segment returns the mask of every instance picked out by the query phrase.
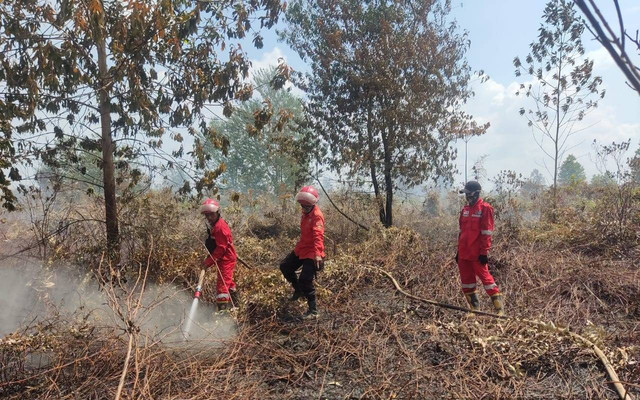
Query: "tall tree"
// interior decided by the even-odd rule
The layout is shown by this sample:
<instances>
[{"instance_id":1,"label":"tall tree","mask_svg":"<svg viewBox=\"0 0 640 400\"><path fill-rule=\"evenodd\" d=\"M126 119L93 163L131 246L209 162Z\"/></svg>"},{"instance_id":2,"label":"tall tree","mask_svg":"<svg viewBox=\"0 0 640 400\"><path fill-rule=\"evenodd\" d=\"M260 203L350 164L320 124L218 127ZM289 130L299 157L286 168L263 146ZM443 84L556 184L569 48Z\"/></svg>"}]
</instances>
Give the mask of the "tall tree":
<instances>
[{"instance_id":1,"label":"tall tree","mask_svg":"<svg viewBox=\"0 0 640 400\"><path fill-rule=\"evenodd\" d=\"M534 136L538 145L553 162L553 167L550 171L553 177L553 190L554 208L557 198L558 170L569 138L581 130L576 123L582 120L589 111L596 107L598 100L604 96L605 91L599 87L603 79L593 75L593 61L583 58L585 52L581 39L584 29L584 23L577 15L571 0L552 0L547 3L543 13L543 22L539 30L538 40L530 44L531 51L525 58L526 68L518 56L514 58L515 76L526 74L536 82L527 85L521 84L517 95L525 95L533 101L533 108L526 110L522 107L519 112L528 120L528 125L534 128ZM550 149L546 144L546 140L551 142Z\"/></svg>"},{"instance_id":2,"label":"tall tree","mask_svg":"<svg viewBox=\"0 0 640 400\"><path fill-rule=\"evenodd\" d=\"M281 34L304 60L309 62L312 71L297 81L308 94L308 111L311 125L329 147L329 165L336 171L347 173L350 178L367 179L373 188L378 207L380 221L387 227L393 224L393 197L396 184L411 187L441 176L451 178L455 151L450 144L456 137L454 127L468 124L472 119L461 111L461 106L472 94L468 85L471 73L464 56L469 44L466 33L459 33L456 24L446 19L450 9L448 1L388 0L294 0L288 7L286 15L290 27Z\"/></svg>"},{"instance_id":3,"label":"tall tree","mask_svg":"<svg viewBox=\"0 0 640 400\"><path fill-rule=\"evenodd\" d=\"M184 133L216 136L208 126L209 108L214 105L224 105L225 114L230 114L233 100L245 98L252 88L244 83L249 67L246 54L233 43L252 31L252 22L269 28L275 23L282 8L279 0L192 2L185 0L131 0L126 2L109 0L8 0L0 3L0 109L3 139L0 143L0 166L12 180L20 180L16 167L17 162L39 160L53 165L62 151L71 153L69 160L78 152L101 150L107 239L111 248L118 248L119 233L116 197L116 169L151 155L157 155L170 166L185 153L182 145L172 153L162 152L162 144L167 136L181 144ZM197 189L212 186L220 170L204 170L197 179ZM204 167L208 157L202 150L202 142L196 139L192 153L198 167ZM0 179L6 207L12 207L6 176L3 172ZM262 39L258 31L253 34L256 46L261 47ZM227 48L228 56L219 56ZM219 147L226 149L223 141Z\"/></svg>"},{"instance_id":4,"label":"tall tree","mask_svg":"<svg viewBox=\"0 0 640 400\"><path fill-rule=\"evenodd\" d=\"M533 169L528 180L531 184L542 187L546 185L546 180L542 174L538 169Z\"/></svg>"},{"instance_id":5,"label":"tall tree","mask_svg":"<svg viewBox=\"0 0 640 400\"><path fill-rule=\"evenodd\" d=\"M275 90L270 83L276 71L274 67L256 71L253 83L255 87L254 97L239 106L229 118L211 123L218 135L227 138L230 144L228 153L224 155L206 138L202 138L206 143L205 148L210 151L213 164L225 163L225 170L219 179L235 190L245 192L249 190L256 192L277 193L281 186L293 191L297 183L301 182L308 171L310 156L308 129L303 126L304 114L302 102L289 90ZM263 108L265 104L273 117L258 131L254 126L255 110Z\"/></svg>"},{"instance_id":6,"label":"tall tree","mask_svg":"<svg viewBox=\"0 0 640 400\"><path fill-rule=\"evenodd\" d=\"M586 182L586 177L585 172L583 167L577 160L574 156L570 154L563 162L560 168L558 176L558 182L560 186L565 186L577 183Z\"/></svg>"}]
</instances>

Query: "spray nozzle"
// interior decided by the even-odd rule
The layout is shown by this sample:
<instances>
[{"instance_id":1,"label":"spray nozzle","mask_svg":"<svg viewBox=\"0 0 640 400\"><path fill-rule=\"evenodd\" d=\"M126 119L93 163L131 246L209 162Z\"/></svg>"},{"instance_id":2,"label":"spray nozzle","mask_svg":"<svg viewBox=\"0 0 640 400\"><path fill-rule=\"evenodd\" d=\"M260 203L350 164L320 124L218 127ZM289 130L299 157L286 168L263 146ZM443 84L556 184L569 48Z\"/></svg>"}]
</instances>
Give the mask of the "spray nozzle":
<instances>
[{"instance_id":1,"label":"spray nozzle","mask_svg":"<svg viewBox=\"0 0 640 400\"><path fill-rule=\"evenodd\" d=\"M199 298L201 294L202 288L201 286L197 286L194 294L194 298Z\"/></svg>"}]
</instances>

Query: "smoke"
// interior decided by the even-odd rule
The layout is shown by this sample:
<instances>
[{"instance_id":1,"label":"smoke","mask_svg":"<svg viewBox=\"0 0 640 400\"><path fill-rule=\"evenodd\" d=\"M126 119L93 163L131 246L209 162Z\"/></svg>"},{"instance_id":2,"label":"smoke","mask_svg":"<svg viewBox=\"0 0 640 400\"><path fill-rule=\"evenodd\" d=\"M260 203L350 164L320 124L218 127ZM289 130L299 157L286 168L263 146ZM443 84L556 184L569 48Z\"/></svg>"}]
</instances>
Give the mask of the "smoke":
<instances>
[{"instance_id":1,"label":"smoke","mask_svg":"<svg viewBox=\"0 0 640 400\"><path fill-rule=\"evenodd\" d=\"M44 265L37 259L15 257L4 261L0 268L0 337L26 328L39 322L54 318L71 323L84 323L99 327L120 328L124 335L126 325L118 314L117 309L140 328L140 342L158 341L167 346L185 346L183 331L187 314L192 303L192 293L169 284L159 285L147 284L142 294L141 304L134 316L128 304L135 304L140 296L139 290L132 293L119 291L117 302L110 302L107 295L98 287L95 277L89 273L83 273L82 268L64 265ZM217 347L235 335L235 322L229 315L215 315L215 307L206 303L200 303L189 336L188 346Z\"/></svg>"}]
</instances>

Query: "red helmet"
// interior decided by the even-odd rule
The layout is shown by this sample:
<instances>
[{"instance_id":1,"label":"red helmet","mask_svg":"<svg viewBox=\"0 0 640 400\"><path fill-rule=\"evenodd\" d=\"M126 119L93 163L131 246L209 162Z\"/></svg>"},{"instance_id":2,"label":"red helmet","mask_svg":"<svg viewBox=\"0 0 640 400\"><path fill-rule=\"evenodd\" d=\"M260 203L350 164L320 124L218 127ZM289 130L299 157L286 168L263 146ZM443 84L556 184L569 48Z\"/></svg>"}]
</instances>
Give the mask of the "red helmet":
<instances>
[{"instance_id":1,"label":"red helmet","mask_svg":"<svg viewBox=\"0 0 640 400\"><path fill-rule=\"evenodd\" d=\"M200 208L200 210L201 214L210 213L214 213L218 211L219 209L219 205L217 201L214 199L209 198L205 199Z\"/></svg>"},{"instance_id":2,"label":"red helmet","mask_svg":"<svg viewBox=\"0 0 640 400\"><path fill-rule=\"evenodd\" d=\"M319 196L317 190L312 186L303 186L300 190L295 197L296 201L303 205L314 205L318 202Z\"/></svg>"}]
</instances>

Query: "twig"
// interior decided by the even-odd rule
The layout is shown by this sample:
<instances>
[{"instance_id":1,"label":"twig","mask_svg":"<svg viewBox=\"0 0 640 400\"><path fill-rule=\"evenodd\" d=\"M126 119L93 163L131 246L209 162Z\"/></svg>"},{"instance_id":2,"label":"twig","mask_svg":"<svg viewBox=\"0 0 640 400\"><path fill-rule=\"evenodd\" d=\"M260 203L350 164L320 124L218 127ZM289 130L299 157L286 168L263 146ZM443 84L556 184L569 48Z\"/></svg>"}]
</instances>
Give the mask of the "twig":
<instances>
[{"instance_id":1,"label":"twig","mask_svg":"<svg viewBox=\"0 0 640 400\"><path fill-rule=\"evenodd\" d=\"M547 323L541 321L522 319L474 310L467 309L460 307L438 302L412 295L403 290L393 276L389 273L377 267L371 266L363 266L388 276L387 277L391 280L397 291L408 297L440 307L474 313L500 319L518 321L524 322L542 329L552 331L559 334L565 334L582 343L593 351L599 358L603 364L619 396L623 400L634 400L623 386L615 370L604 353L593 343L579 334L573 332L566 328L558 328L553 322Z\"/></svg>"},{"instance_id":2,"label":"twig","mask_svg":"<svg viewBox=\"0 0 640 400\"><path fill-rule=\"evenodd\" d=\"M128 348L124 364L116 394L114 400L119 400L123 388L126 375L132 350L134 332L129 332L129 337Z\"/></svg>"},{"instance_id":3,"label":"twig","mask_svg":"<svg viewBox=\"0 0 640 400\"><path fill-rule=\"evenodd\" d=\"M318 178L316 176L316 180L323 191L325 195L334 208L342 215L350 221L363 229L369 232L369 228L358 222L354 220L342 211L333 201L327 192Z\"/></svg>"}]
</instances>

